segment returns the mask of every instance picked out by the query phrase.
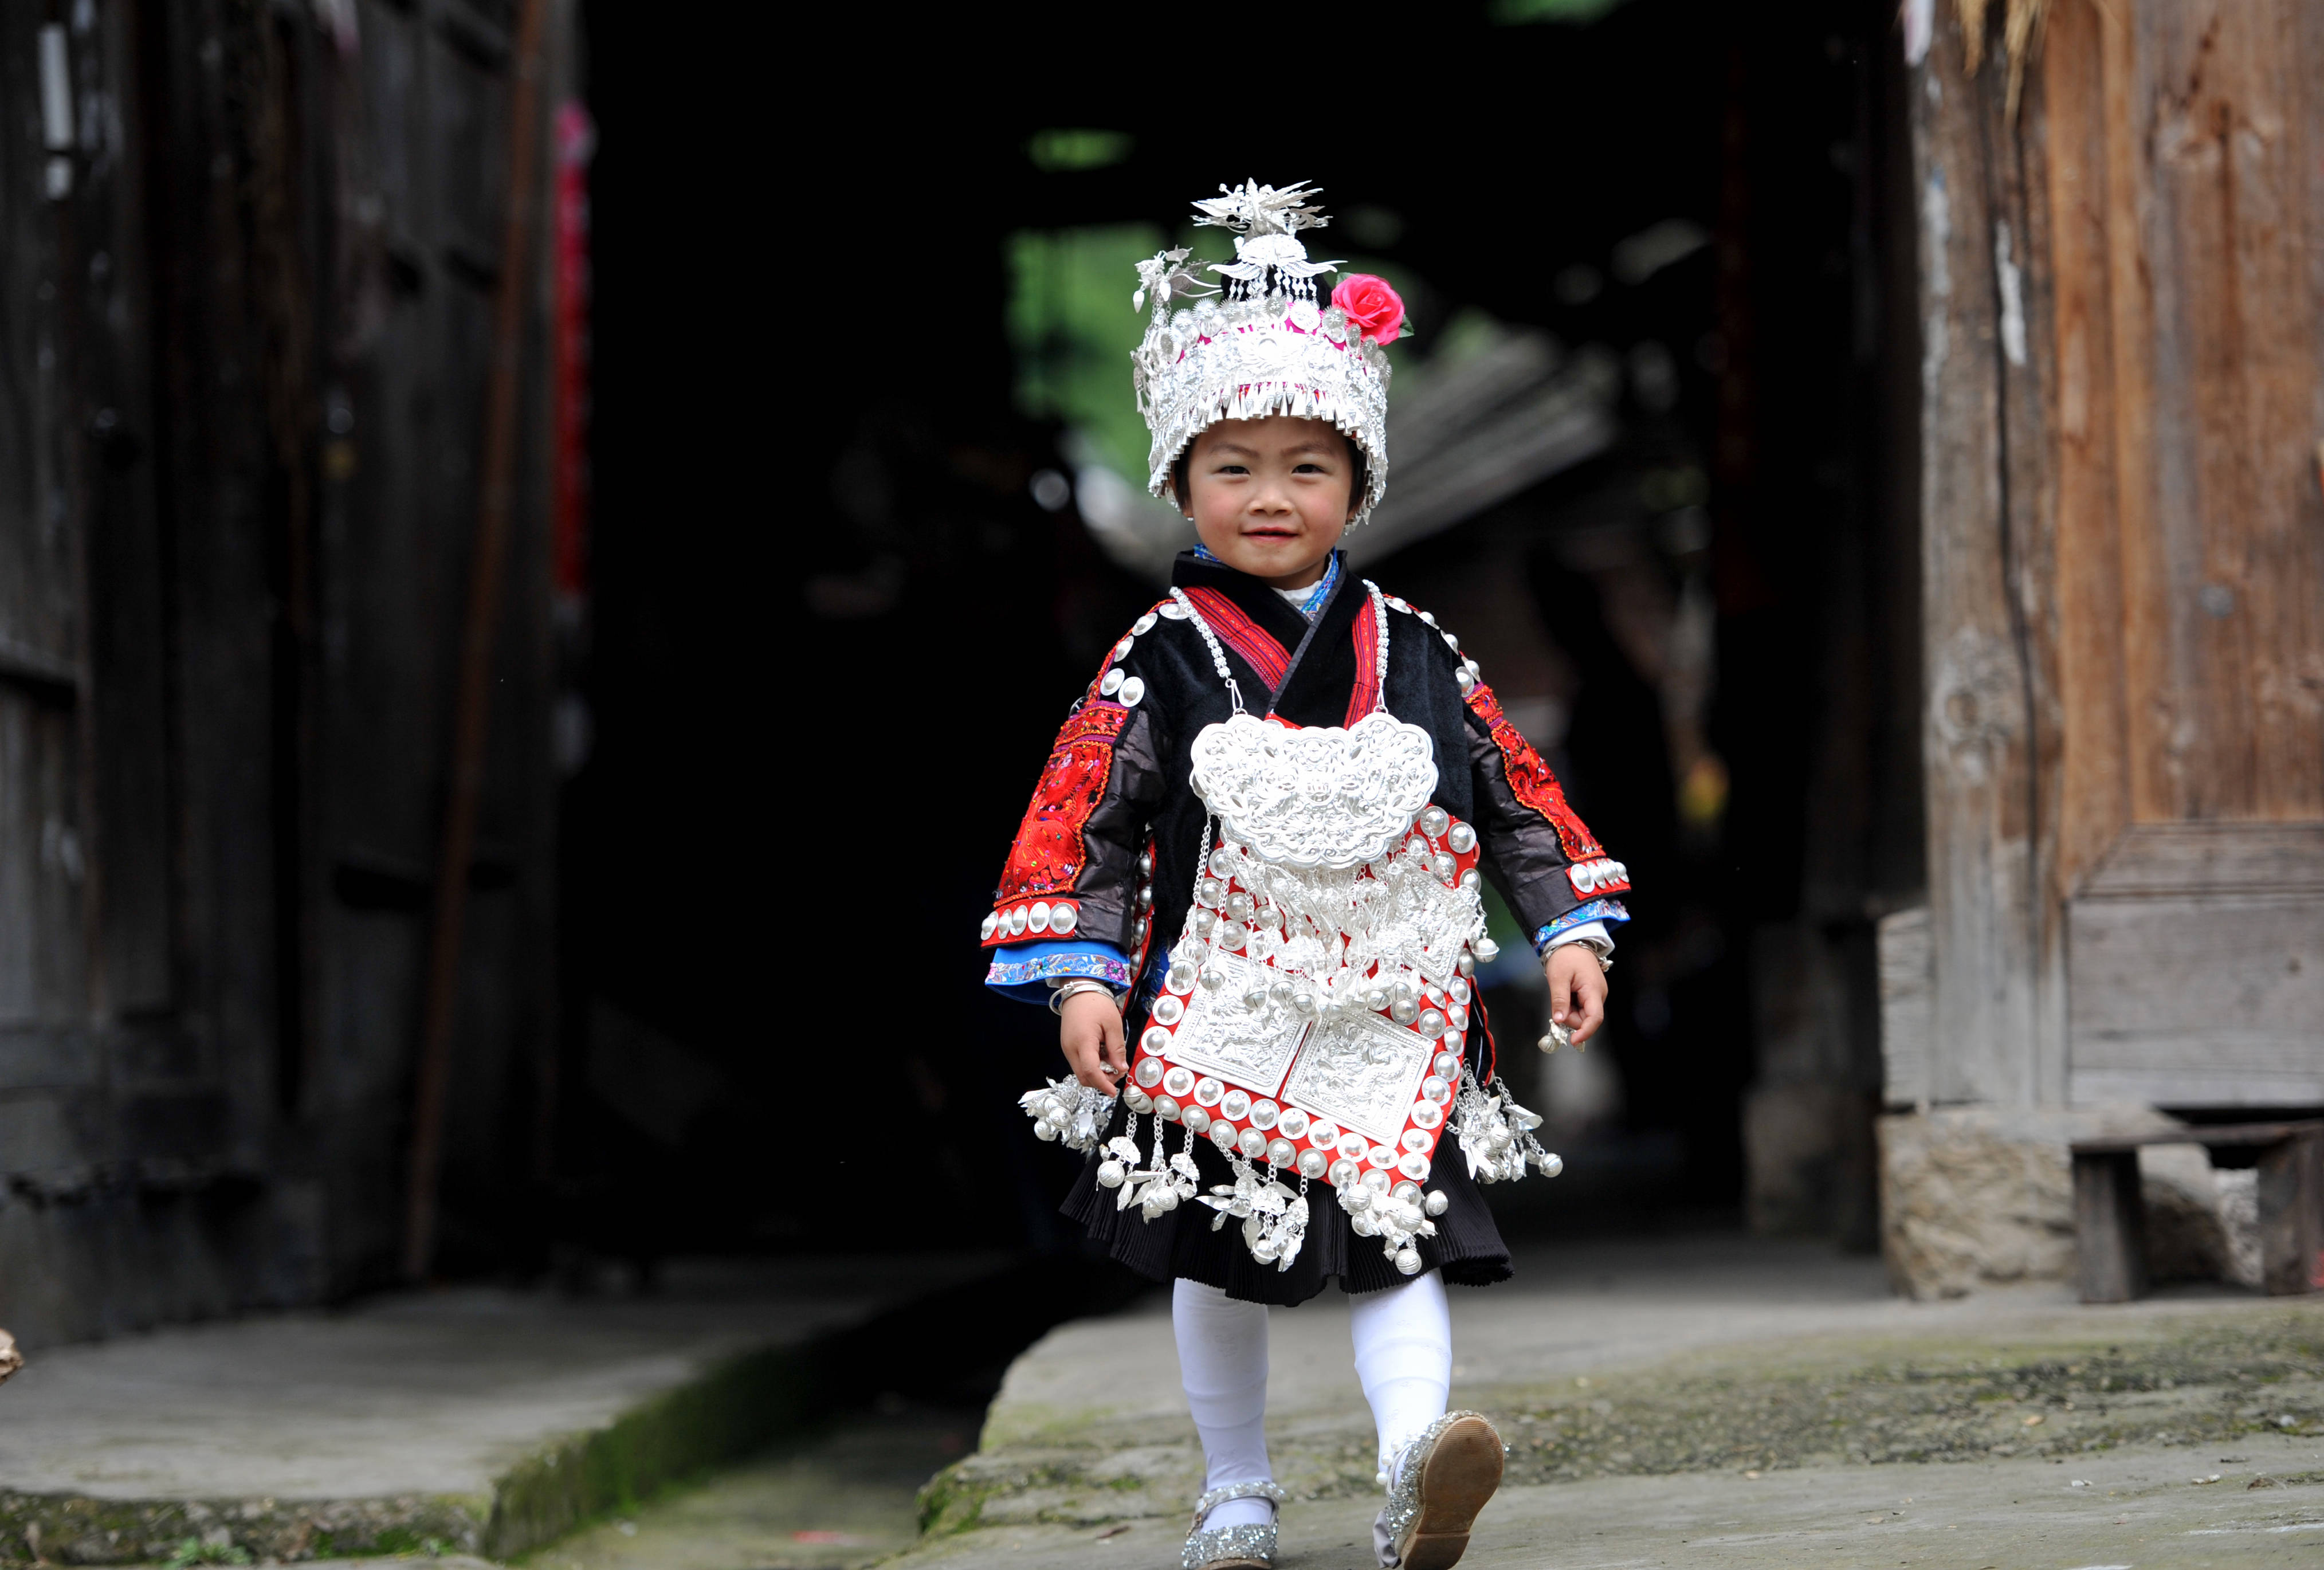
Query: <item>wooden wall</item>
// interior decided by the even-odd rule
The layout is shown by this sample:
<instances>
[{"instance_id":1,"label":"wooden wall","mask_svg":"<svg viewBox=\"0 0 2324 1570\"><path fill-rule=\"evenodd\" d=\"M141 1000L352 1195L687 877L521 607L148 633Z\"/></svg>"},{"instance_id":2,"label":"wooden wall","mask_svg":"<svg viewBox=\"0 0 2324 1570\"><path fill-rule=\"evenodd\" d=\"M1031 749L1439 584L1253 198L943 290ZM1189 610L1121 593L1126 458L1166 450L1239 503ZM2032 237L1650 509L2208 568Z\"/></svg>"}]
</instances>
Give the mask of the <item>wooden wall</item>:
<instances>
[{"instance_id":1,"label":"wooden wall","mask_svg":"<svg viewBox=\"0 0 2324 1570\"><path fill-rule=\"evenodd\" d=\"M0 137L0 1323L37 1342L260 1303L306 1300L383 1278L393 1260L429 885L475 493L487 299L496 273L509 16L494 0L283 8L257 0L0 0L0 100L18 106ZM502 1126L547 1030L554 788L547 743L550 642L540 485L529 476L499 651L495 729L455 1099L452 1243L487 1250L509 1172ZM69 145L43 144L39 30L62 26L72 89Z\"/></svg>"},{"instance_id":2,"label":"wooden wall","mask_svg":"<svg viewBox=\"0 0 2324 1570\"><path fill-rule=\"evenodd\" d=\"M2324 1103L2324 13L2292 0L2058 0L2015 116L1997 68L1967 78L1959 23L1946 7L1914 101L1924 329L1923 523L1933 1012L1923 1083L1890 1098L2047 1104L2131 1100L2187 1106Z\"/></svg>"}]
</instances>

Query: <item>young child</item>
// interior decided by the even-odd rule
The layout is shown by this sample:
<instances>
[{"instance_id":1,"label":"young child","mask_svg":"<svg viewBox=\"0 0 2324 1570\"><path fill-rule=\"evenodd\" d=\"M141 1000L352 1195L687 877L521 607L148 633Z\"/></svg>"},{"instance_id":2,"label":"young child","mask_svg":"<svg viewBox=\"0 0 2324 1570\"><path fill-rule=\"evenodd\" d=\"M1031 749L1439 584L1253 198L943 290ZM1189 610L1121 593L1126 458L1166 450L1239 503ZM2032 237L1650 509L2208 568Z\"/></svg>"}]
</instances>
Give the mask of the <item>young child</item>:
<instances>
[{"instance_id":1,"label":"young child","mask_svg":"<svg viewBox=\"0 0 2324 1570\"><path fill-rule=\"evenodd\" d=\"M1298 231L1325 222L1306 188L1248 185L1197 204L1198 220L1233 230L1237 258L1204 285L1173 250L1142 264L1135 307L1156 297L1135 379L1153 439L1150 485L1192 518L1202 544L1176 559L1171 590L1118 642L1060 732L982 927L991 985L1055 1010L1072 1076L1023 1098L1039 1135L1090 1152L1065 1209L1127 1266L1174 1286L1174 1324L1185 1388L1207 1464L1184 1570L1252 1570L1274 1565L1278 1503L1263 1435L1268 1305L1296 1305L1334 1279L1352 1298L1355 1369L1376 1419L1386 1504L1374 1532L1381 1565L1439 1570L1462 1557L1474 1518L1499 1483L1504 1447L1482 1416L1446 1410L1452 1356L1444 1286L1507 1280L1511 1261L1476 1184L1559 1169L1499 1080L1473 970L1493 957L1477 884L1489 875L1545 956L1554 1039L1587 1040L1603 1020L1606 956L1628 879L1569 808L1555 780L1434 618L1352 577L1336 546L1385 494L1386 346L1402 332L1402 303L1382 280L1351 276L1322 304Z\"/></svg>"}]
</instances>

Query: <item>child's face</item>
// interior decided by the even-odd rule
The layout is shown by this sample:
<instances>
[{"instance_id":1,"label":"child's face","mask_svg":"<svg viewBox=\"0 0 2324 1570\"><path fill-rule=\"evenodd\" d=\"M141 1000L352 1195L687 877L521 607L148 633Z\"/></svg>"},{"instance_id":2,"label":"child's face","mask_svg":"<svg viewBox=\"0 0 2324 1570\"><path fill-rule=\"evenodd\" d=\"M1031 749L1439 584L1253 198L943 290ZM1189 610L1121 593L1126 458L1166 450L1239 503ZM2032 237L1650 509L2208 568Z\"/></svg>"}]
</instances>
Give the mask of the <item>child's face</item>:
<instances>
[{"instance_id":1,"label":"child's face","mask_svg":"<svg viewBox=\"0 0 2324 1570\"><path fill-rule=\"evenodd\" d=\"M1352 516L1352 463L1347 439L1325 421L1275 415L1259 420L1220 421L1202 433L1192 447L1185 503L1205 548L1227 565L1282 588L1302 587L1317 580Z\"/></svg>"}]
</instances>

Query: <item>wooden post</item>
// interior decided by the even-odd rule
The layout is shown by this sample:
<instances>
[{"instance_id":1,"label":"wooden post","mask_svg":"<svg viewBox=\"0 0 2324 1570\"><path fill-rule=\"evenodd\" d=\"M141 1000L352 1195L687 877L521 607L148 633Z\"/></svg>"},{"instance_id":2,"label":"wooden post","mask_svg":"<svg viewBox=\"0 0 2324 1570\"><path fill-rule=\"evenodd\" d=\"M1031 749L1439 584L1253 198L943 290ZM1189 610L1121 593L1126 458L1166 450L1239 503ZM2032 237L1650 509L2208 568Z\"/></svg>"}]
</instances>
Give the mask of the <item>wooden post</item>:
<instances>
[{"instance_id":1,"label":"wooden post","mask_svg":"<svg viewBox=\"0 0 2324 1570\"><path fill-rule=\"evenodd\" d=\"M530 278L528 263L538 152L539 83L546 0L521 0L512 65L505 215L495 289L493 336L486 390L478 521L459 661L444 821L434 888L434 909L410 1141L402 1266L407 1279L425 1279L433 1263L446 1098L456 1006L468 879L481 799L489 722L492 656L501 603L514 490L523 319Z\"/></svg>"},{"instance_id":2,"label":"wooden post","mask_svg":"<svg viewBox=\"0 0 2324 1570\"><path fill-rule=\"evenodd\" d=\"M2073 1153L2072 1163L2080 1300L2088 1303L2128 1301L2144 1296L2148 1286L2144 1235L2144 1214L2138 1152L2135 1149Z\"/></svg>"},{"instance_id":3,"label":"wooden post","mask_svg":"<svg viewBox=\"0 0 2324 1570\"><path fill-rule=\"evenodd\" d=\"M2046 338L2045 292L2028 263L2039 221L1996 73L1968 77L1960 23L1943 18L1911 95L1914 191L1920 217L1920 305L1923 320L1922 580L1927 702L1923 730L1932 980L1929 1055L1922 1093L1935 1101L2034 1105L2050 1099L2038 1046L2045 1026L2043 974L2052 946L2042 907L2045 823L2039 771L2042 722L2040 626L2024 614L2043 494L2038 366L2032 351Z\"/></svg>"}]
</instances>

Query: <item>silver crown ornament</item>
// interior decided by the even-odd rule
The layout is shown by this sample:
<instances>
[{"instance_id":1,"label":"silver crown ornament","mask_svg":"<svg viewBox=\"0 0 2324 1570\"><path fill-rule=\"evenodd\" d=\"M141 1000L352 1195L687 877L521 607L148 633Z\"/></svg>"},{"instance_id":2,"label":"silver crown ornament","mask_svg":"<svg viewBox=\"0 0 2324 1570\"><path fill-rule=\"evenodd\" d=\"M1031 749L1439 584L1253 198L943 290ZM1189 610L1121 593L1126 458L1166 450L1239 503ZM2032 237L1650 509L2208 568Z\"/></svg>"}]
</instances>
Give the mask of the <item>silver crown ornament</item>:
<instances>
[{"instance_id":1,"label":"silver crown ornament","mask_svg":"<svg viewBox=\"0 0 2324 1570\"><path fill-rule=\"evenodd\" d=\"M1223 283L1204 282L1184 248L1168 249L1139 264L1133 309L1152 302L1152 320L1133 360L1139 408L1151 432L1149 491L1167 496L1173 464L1203 430L1222 420L1286 415L1326 420L1362 449L1368 482L1357 522L1384 498L1388 465L1384 430L1390 365L1382 345L1342 309L1318 299L1316 279L1341 263L1309 260L1296 232L1328 223L1305 181L1280 189L1248 182L1194 203L1196 225L1225 227L1235 235L1236 261L1207 266ZM1399 311L1390 339L1405 330Z\"/></svg>"}]
</instances>

